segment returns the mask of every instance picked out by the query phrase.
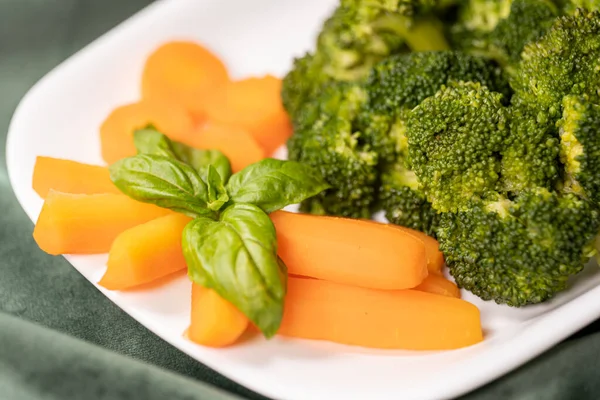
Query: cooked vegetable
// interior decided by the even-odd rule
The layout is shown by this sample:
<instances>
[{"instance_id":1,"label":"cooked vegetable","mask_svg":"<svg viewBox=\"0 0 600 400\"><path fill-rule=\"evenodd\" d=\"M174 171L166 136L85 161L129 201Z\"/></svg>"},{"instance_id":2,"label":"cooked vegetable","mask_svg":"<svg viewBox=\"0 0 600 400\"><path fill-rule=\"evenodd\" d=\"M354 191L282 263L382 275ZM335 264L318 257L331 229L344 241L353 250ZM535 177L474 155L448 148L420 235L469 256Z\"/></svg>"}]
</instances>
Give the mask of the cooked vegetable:
<instances>
[{"instance_id":1,"label":"cooked vegetable","mask_svg":"<svg viewBox=\"0 0 600 400\"><path fill-rule=\"evenodd\" d=\"M482 341L482 333L479 310L474 305L459 299L413 290L383 291L343 285L326 281L289 277L284 317L279 331L280 335L310 339L331 341L344 344L378 348L416 350L442 350L455 349L472 345Z\"/></svg>"},{"instance_id":2,"label":"cooked vegetable","mask_svg":"<svg viewBox=\"0 0 600 400\"><path fill-rule=\"evenodd\" d=\"M120 233L115 239L110 248L106 272L98 284L110 290L124 290L159 279L177 271L185 269L186 265L181 245L182 231L192 219L182 214L170 214L133 227Z\"/></svg>"},{"instance_id":3,"label":"cooked vegetable","mask_svg":"<svg viewBox=\"0 0 600 400\"><path fill-rule=\"evenodd\" d=\"M291 134L291 124L282 104L280 95L281 89L281 80L270 75L258 78L250 78L233 82L223 85L211 95L211 100L206 105L208 118L212 121L218 122L226 125L240 127L248 131L263 148L268 155L272 154L277 148L284 144Z\"/></svg>"},{"instance_id":4,"label":"cooked vegetable","mask_svg":"<svg viewBox=\"0 0 600 400\"><path fill-rule=\"evenodd\" d=\"M222 61L208 49L196 43L183 41L172 41L162 45L151 54L146 61L142 75L141 90L143 98L162 99L181 105L191 112L197 120L202 120L205 116L206 105L217 88L228 81L228 73Z\"/></svg>"},{"instance_id":5,"label":"cooked vegetable","mask_svg":"<svg viewBox=\"0 0 600 400\"><path fill-rule=\"evenodd\" d=\"M193 130L194 124L189 113L183 108L173 103L152 99L121 106L112 111L100 127L101 150L103 159L110 164L119 160L136 154L133 137L135 131L152 125L174 140L187 141Z\"/></svg>"},{"instance_id":6,"label":"cooked vegetable","mask_svg":"<svg viewBox=\"0 0 600 400\"><path fill-rule=\"evenodd\" d=\"M361 220L332 217L322 217L278 211L270 215L277 232L278 253L286 264L290 274L318 278L340 283L378 289L406 289L419 285L427 275L427 256L423 242L411 234L387 225Z\"/></svg>"},{"instance_id":7,"label":"cooked vegetable","mask_svg":"<svg viewBox=\"0 0 600 400\"><path fill-rule=\"evenodd\" d=\"M191 323L187 332L187 337L192 341L203 346L216 347L224 347L233 344L244 332L247 328L248 324L248 318L233 305L224 299L215 291L197 284L192 284L192 291L191 314Z\"/></svg>"},{"instance_id":8,"label":"cooked vegetable","mask_svg":"<svg viewBox=\"0 0 600 400\"><path fill-rule=\"evenodd\" d=\"M34 168L32 184L33 188L40 197L45 198L50 189L64 193L81 194L118 193L120 192L110 179L109 170L105 167L81 163L74 161L50 157L38 156Z\"/></svg>"},{"instance_id":9,"label":"cooked vegetable","mask_svg":"<svg viewBox=\"0 0 600 400\"><path fill-rule=\"evenodd\" d=\"M50 190L47 195L33 232L33 236L39 247L44 251L52 255L67 254L92 254L108 252L115 238L124 231L138 225L169 214L171 211L149 204L142 203L120 194L68 194Z\"/></svg>"},{"instance_id":10,"label":"cooked vegetable","mask_svg":"<svg viewBox=\"0 0 600 400\"><path fill-rule=\"evenodd\" d=\"M391 224L390 226L401 230L414 236L423 242L427 258L428 274L441 274L445 262L443 253L439 249L439 242L432 237L420 231L397 225Z\"/></svg>"},{"instance_id":11,"label":"cooked vegetable","mask_svg":"<svg viewBox=\"0 0 600 400\"><path fill-rule=\"evenodd\" d=\"M208 125L199 129L190 140L185 142L192 147L200 149L213 149L218 150L227 156L230 162L233 172L237 172L249 165L265 158L266 154L265 150L261 147L254 137L242 128L210 123Z\"/></svg>"},{"instance_id":12,"label":"cooked vegetable","mask_svg":"<svg viewBox=\"0 0 600 400\"><path fill-rule=\"evenodd\" d=\"M451 297L460 298L460 290L455 283L454 283L442 276L437 274L430 274L425 279L420 285L415 287L414 290Z\"/></svg>"}]
</instances>

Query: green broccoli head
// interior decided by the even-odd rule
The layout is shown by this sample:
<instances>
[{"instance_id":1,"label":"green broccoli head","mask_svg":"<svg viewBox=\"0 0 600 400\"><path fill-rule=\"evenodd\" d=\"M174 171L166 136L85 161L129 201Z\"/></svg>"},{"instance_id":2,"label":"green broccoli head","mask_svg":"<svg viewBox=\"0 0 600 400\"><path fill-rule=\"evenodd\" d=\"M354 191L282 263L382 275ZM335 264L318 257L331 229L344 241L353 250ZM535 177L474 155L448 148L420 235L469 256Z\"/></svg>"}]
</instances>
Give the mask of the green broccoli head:
<instances>
[{"instance_id":1,"label":"green broccoli head","mask_svg":"<svg viewBox=\"0 0 600 400\"><path fill-rule=\"evenodd\" d=\"M522 60L512 82L515 93L513 97L513 104L534 107L543 118L555 122L560 118L562 112L561 107L563 97L570 94L588 96L590 101L596 103L600 103L600 12L590 12L579 10L571 16L565 16L557 18L552 26L542 38L537 41L526 46L522 54Z\"/></svg>"},{"instance_id":2,"label":"green broccoli head","mask_svg":"<svg viewBox=\"0 0 600 400\"><path fill-rule=\"evenodd\" d=\"M512 201L498 197L493 201L475 201L466 209L455 214L447 212L441 216L438 239L451 274L459 285L485 300L491 300L517 307L545 301L564 289L569 278L580 271L592 252L592 243L600 227L600 214L593 204L572 194L561 196L543 189L523 192Z\"/></svg>"},{"instance_id":3,"label":"green broccoli head","mask_svg":"<svg viewBox=\"0 0 600 400\"><path fill-rule=\"evenodd\" d=\"M416 174L423 191L435 210L442 212L455 212L465 208L469 200L484 196L488 191L495 190L499 181L500 163L499 152L504 148L509 137L509 114L507 109L502 103L502 95L491 91L479 83L459 82L443 88L433 96L426 99L410 113L407 124L407 132L409 147L409 164Z\"/></svg>"},{"instance_id":4,"label":"green broccoli head","mask_svg":"<svg viewBox=\"0 0 600 400\"><path fill-rule=\"evenodd\" d=\"M392 162L407 149L406 132L406 118L409 112L426 98L434 95L442 86L452 81L470 81L479 82L492 90L504 94L503 99L510 98L510 88L507 80L496 63L479 57L451 51L442 51L438 52L421 52L391 56L374 67L367 81L369 100L359 119L359 125L365 134L365 138L380 155L382 160Z\"/></svg>"},{"instance_id":5,"label":"green broccoli head","mask_svg":"<svg viewBox=\"0 0 600 400\"><path fill-rule=\"evenodd\" d=\"M600 10L600 0L563 0L561 1L563 8L563 12L567 14L574 14L578 8L582 8L589 11L593 11Z\"/></svg>"},{"instance_id":6,"label":"green broccoli head","mask_svg":"<svg viewBox=\"0 0 600 400\"><path fill-rule=\"evenodd\" d=\"M587 102L584 98L577 96L566 96L563 101L563 118L558 122L560 137L560 159L564 167L565 172L563 190L581 195L600 205L600 106Z\"/></svg>"},{"instance_id":7,"label":"green broccoli head","mask_svg":"<svg viewBox=\"0 0 600 400\"><path fill-rule=\"evenodd\" d=\"M481 49L486 47L487 41L487 35L495 29L499 23L509 15L512 2L512 0L464 0L460 5L457 20L450 28L450 36L453 47L458 49L465 50Z\"/></svg>"},{"instance_id":8,"label":"green broccoli head","mask_svg":"<svg viewBox=\"0 0 600 400\"><path fill-rule=\"evenodd\" d=\"M302 203L301 210L317 214L327 214L361 218L369 217L375 198L375 189L378 176L377 169L378 155L362 142L361 133L354 128L354 120L359 109L366 99L365 91L359 84L339 83L327 86L321 93L303 108L297 120L294 134L288 142L288 155L290 159L302 162L312 166L319 171L332 188Z\"/></svg>"},{"instance_id":9,"label":"green broccoli head","mask_svg":"<svg viewBox=\"0 0 600 400\"><path fill-rule=\"evenodd\" d=\"M378 197L382 209L385 213L386 218L392 223L421 231L433 237L436 237L436 231L438 226L439 214L433 209L420 189L416 176L410 169L405 167L403 160L394 164L388 165L383 169Z\"/></svg>"},{"instance_id":10,"label":"green broccoli head","mask_svg":"<svg viewBox=\"0 0 600 400\"><path fill-rule=\"evenodd\" d=\"M301 57L295 59L292 68L284 78L282 82L282 87L281 96L284 107L288 112L292 118L292 122L294 122L296 115L304 104L315 95L317 89L328 82L330 79L322 70L322 61L313 55L308 53Z\"/></svg>"}]
</instances>

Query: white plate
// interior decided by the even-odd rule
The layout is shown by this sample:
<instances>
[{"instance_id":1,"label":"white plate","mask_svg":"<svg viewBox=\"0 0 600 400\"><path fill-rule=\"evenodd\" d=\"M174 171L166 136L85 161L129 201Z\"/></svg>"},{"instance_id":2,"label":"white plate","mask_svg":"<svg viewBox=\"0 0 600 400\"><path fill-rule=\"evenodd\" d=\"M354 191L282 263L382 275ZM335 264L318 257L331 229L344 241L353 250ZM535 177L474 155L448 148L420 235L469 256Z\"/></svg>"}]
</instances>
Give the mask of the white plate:
<instances>
[{"instance_id":1,"label":"white plate","mask_svg":"<svg viewBox=\"0 0 600 400\"><path fill-rule=\"evenodd\" d=\"M111 300L153 332L194 358L234 380L262 394L280 399L398 399L439 399L457 396L484 384L529 360L600 316L600 275L589 269L574 282L573 287L550 303L524 309L512 309L480 301L465 293L465 298L473 302L481 309L486 338L483 343L462 350L428 354L396 351L376 351L321 342L276 338L270 341L258 338L227 349L218 350L197 346L181 336L188 323L190 284L183 274L161 287L129 293L110 292L97 287ZM319 25L335 4L336 0L257 0L251 1L180 0L158 2L113 30L74 56L43 78L23 99L11 123L7 146L7 161L10 179L18 199L31 219L35 221L43 203L30 187L35 156L45 155L101 164L98 134L99 124L113 107L137 99L141 67L147 54L163 41L179 38L196 39L210 47L224 59L235 77L269 73L283 75L290 66L292 57L311 47ZM95 284L105 271L106 255L66 257L78 271Z\"/></svg>"}]
</instances>

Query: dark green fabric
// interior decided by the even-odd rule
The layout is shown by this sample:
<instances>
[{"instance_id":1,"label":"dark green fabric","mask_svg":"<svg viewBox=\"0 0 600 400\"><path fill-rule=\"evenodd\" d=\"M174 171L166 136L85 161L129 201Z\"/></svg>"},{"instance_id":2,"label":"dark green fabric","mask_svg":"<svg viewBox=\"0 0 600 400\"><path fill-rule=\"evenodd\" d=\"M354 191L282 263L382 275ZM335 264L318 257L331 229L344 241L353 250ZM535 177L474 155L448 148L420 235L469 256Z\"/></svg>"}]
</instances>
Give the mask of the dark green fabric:
<instances>
[{"instance_id":1,"label":"dark green fabric","mask_svg":"<svg viewBox=\"0 0 600 400\"><path fill-rule=\"evenodd\" d=\"M261 397L221 376L173 348L138 324L105 298L61 257L49 257L38 249L31 236L33 226L21 209L11 191L6 174L4 136L11 116L20 99L32 84L54 66L96 37L150 2L146 0L0 0L0 400L141 399L231 399L198 382L203 381L246 398L257 399ZM596 323L519 370L467 396L463 400L520 399L600 399L600 380L596 379L600 364L600 324Z\"/></svg>"}]
</instances>

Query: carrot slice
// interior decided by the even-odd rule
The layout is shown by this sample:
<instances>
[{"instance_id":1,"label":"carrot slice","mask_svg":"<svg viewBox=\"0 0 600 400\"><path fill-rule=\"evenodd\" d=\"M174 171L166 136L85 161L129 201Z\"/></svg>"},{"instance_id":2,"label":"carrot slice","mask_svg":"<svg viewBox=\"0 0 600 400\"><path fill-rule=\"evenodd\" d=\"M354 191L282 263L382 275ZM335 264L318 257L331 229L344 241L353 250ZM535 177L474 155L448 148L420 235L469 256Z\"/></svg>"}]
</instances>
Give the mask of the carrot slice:
<instances>
[{"instance_id":1,"label":"carrot slice","mask_svg":"<svg viewBox=\"0 0 600 400\"><path fill-rule=\"evenodd\" d=\"M216 347L224 347L232 344L243 334L247 327L249 322L246 316L230 303L218 295L214 290L206 288L194 283L192 287L191 323L187 333L188 338L194 342L205 346Z\"/></svg>"},{"instance_id":2,"label":"carrot slice","mask_svg":"<svg viewBox=\"0 0 600 400\"><path fill-rule=\"evenodd\" d=\"M270 215L277 231L278 253L286 264L290 274L317 278L352 285L380 289L406 289L419 285L427 275L427 259L423 242L406 232L381 223L346 218L319 216L278 211Z\"/></svg>"},{"instance_id":3,"label":"carrot slice","mask_svg":"<svg viewBox=\"0 0 600 400\"><path fill-rule=\"evenodd\" d=\"M267 154L271 154L279 147L285 143L292 133L292 127L288 116L283 107L281 99L281 80L271 75L267 75L261 78L256 77L228 83L220 87L211 97L206 109L207 115L210 120L217 121L225 124L244 128L254 137L265 150Z\"/></svg>"},{"instance_id":4,"label":"carrot slice","mask_svg":"<svg viewBox=\"0 0 600 400\"><path fill-rule=\"evenodd\" d=\"M307 339L324 340L345 344L376 348L418 350L445 350L465 347L482 341L482 333L479 310L476 306L463 300L412 290L388 291L368 289L312 279L306 279L289 277L288 282L288 290L285 303L283 320L278 333L282 335Z\"/></svg>"},{"instance_id":5,"label":"carrot slice","mask_svg":"<svg viewBox=\"0 0 600 400\"><path fill-rule=\"evenodd\" d=\"M117 236L110 249L106 272L98 284L110 290L122 290L150 282L186 268L186 264L181 247L182 230L192 219L182 214L171 214L128 229Z\"/></svg>"},{"instance_id":6,"label":"carrot slice","mask_svg":"<svg viewBox=\"0 0 600 400\"><path fill-rule=\"evenodd\" d=\"M220 150L229 158L233 172L237 172L249 165L265 158L265 152L251 135L243 129L219 124L210 123L206 126L198 130L193 137L186 141L186 144L199 149L213 149Z\"/></svg>"},{"instance_id":7,"label":"carrot slice","mask_svg":"<svg viewBox=\"0 0 600 400\"><path fill-rule=\"evenodd\" d=\"M80 194L119 193L118 189L111 181L108 169L105 167L81 163L69 160L41 156L37 156L34 168L32 183L32 187L40 197L45 198L50 189L67 193Z\"/></svg>"},{"instance_id":8,"label":"carrot slice","mask_svg":"<svg viewBox=\"0 0 600 400\"><path fill-rule=\"evenodd\" d=\"M430 274L420 285L414 288L415 290L452 297L459 298L461 297L460 290L455 283L454 283L442 276L437 274Z\"/></svg>"},{"instance_id":9,"label":"carrot slice","mask_svg":"<svg viewBox=\"0 0 600 400\"><path fill-rule=\"evenodd\" d=\"M120 233L134 226L171 213L171 211L149 204L138 202L124 195L116 194L68 194L49 190L33 232L33 236L39 247L44 251L52 255L67 254L91 254L108 252L113 241Z\"/></svg>"},{"instance_id":10,"label":"carrot slice","mask_svg":"<svg viewBox=\"0 0 600 400\"><path fill-rule=\"evenodd\" d=\"M196 43L185 41L174 41L163 44L150 55L145 64L142 77L141 89L143 98L156 98L163 99L180 104L194 114L194 118L203 119L205 112L205 106L217 87L228 81L228 73L222 61L208 49Z\"/></svg>"},{"instance_id":11,"label":"carrot slice","mask_svg":"<svg viewBox=\"0 0 600 400\"><path fill-rule=\"evenodd\" d=\"M103 159L110 164L120 159L131 156L136 154L133 138L134 131L145 127L151 124L173 140L186 140L194 129L194 122L190 114L179 105L159 100L144 100L140 102L120 106L113 111L102 124L100 129L101 149Z\"/></svg>"}]
</instances>

